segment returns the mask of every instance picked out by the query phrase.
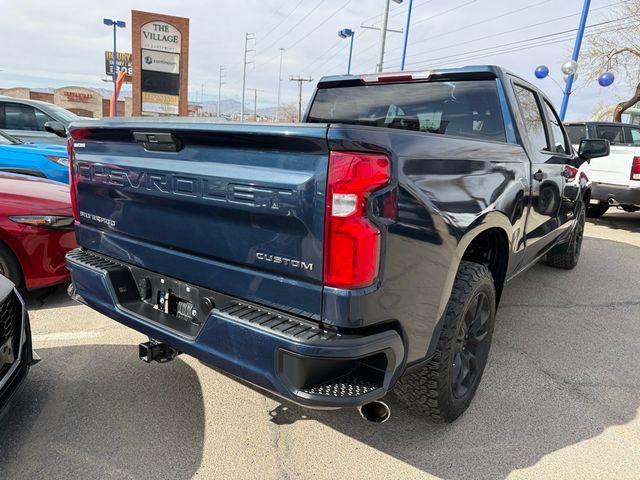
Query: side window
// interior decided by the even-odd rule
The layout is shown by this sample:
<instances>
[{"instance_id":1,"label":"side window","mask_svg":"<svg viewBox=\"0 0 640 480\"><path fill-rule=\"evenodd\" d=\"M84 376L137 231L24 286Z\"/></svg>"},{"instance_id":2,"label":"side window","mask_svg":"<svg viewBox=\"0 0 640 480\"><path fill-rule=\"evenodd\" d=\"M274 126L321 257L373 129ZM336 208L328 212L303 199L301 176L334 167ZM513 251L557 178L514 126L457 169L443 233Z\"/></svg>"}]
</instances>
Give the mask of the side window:
<instances>
[{"instance_id":1,"label":"side window","mask_svg":"<svg viewBox=\"0 0 640 480\"><path fill-rule=\"evenodd\" d=\"M549 150L549 145L547 139L543 118L534 92L518 85L514 85L514 91L518 100L527 133L531 141L533 148L537 150Z\"/></svg>"},{"instance_id":2,"label":"side window","mask_svg":"<svg viewBox=\"0 0 640 480\"><path fill-rule=\"evenodd\" d=\"M6 125L5 116L5 105L7 105L3 102L0 102L0 129L7 129Z\"/></svg>"},{"instance_id":3,"label":"side window","mask_svg":"<svg viewBox=\"0 0 640 480\"><path fill-rule=\"evenodd\" d=\"M545 112L547 116L550 128L551 140L552 147L551 151L555 153L566 154L570 154L571 152L567 138L557 115L547 101L544 101Z\"/></svg>"},{"instance_id":4,"label":"side window","mask_svg":"<svg viewBox=\"0 0 640 480\"><path fill-rule=\"evenodd\" d=\"M597 138L609 140L612 145L617 144L625 144L624 135L624 130L622 126L612 125L596 125L596 132Z\"/></svg>"},{"instance_id":5,"label":"side window","mask_svg":"<svg viewBox=\"0 0 640 480\"><path fill-rule=\"evenodd\" d=\"M631 142L633 145L640 146L640 128L636 128L632 127L630 128L631 138Z\"/></svg>"},{"instance_id":6,"label":"side window","mask_svg":"<svg viewBox=\"0 0 640 480\"><path fill-rule=\"evenodd\" d=\"M40 110L34 109L36 124L37 126L36 130L45 131L46 131L44 124L54 119Z\"/></svg>"},{"instance_id":7,"label":"side window","mask_svg":"<svg viewBox=\"0 0 640 480\"><path fill-rule=\"evenodd\" d=\"M10 103L5 103L4 108L4 128L10 130L40 130L44 131L44 126L40 127L36 115L36 111L33 107L26 105Z\"/></svg>"}]
</instances>

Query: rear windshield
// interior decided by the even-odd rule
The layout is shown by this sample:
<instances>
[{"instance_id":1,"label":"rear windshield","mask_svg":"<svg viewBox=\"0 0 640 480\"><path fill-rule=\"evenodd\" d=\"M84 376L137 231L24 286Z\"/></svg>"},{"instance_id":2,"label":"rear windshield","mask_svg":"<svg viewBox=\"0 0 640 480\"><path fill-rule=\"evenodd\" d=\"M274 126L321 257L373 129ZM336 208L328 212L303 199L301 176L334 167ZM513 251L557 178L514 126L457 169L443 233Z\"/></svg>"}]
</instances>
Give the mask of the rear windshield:
<instances>
[{"instance_id":1,"label":"rear windshield","mask_svg":"<svg viewBox=\"0 0 640 480\"><path fill-rule=\"evenodd\" d=\"M577 145L579 144L581 140L587 138L586 125L565 125L565 129L569 137L572 144Z\"/></svg>"},{"instance_id":2,"label":"rear windshield","mask_svg":"<svg viewBox=\"0 0 640 480\"><path fill-rule=\"evenodd\" d=\"M311 123L342 123L383 127L496 141L506 141L505 131L496 83L493 79L484 81L469 81L381 84L329 88L325 88L318 91L311 107L307 121Z\"/></svg>"},{"instance_id":3,"label":"rear windshield","mask_svg":"<svg viewBox=\"0 0 640 480\"><path fill-rule=\"evenodd\" d=\"M625 143L624 132L623 126L611 125L596 125L596 135L598 139L605 139L609 141L612 145Z\"/></svg>"}]
</instances>

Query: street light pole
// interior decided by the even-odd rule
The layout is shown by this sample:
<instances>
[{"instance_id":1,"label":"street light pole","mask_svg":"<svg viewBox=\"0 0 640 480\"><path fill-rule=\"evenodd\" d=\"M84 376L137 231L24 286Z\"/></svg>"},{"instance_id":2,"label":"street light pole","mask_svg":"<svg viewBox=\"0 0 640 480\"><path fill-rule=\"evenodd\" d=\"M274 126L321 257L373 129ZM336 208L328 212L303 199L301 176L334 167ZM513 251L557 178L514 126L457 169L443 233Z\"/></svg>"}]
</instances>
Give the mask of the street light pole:
<instances>
[{"instance_id":1,"label":"street light pole","mask_svg":"<svg viewBox=\"0 0 640 480\"><path fill-rule=\"evenodd\" d=\"M280 111L281 101L281 97L282 75L282 65L284 48L280 48L280 54L279 77L277 99L276 122L279 122Z\"/></svg>"},{"instance_id":2,"label":"street light pole","mask_svg":"<svg viewBox=\"0 0 640 480\"><path fill-rule=\"evenodd\" d=\"M348 65L347 74L351 74L350 73L352 58L353 46L355 34L353 30L346 28L339 31L338 34L341 38L345 39L346 38L350 38L350 45L349 52Z\"/></svg>"},{"instance_id":3,"label":"street light pole","mask_svg":"<svg viewBox=\"0 0 640 480\"><path fill-rule=\"evenodd\" d=\"M404 36L403 50L401 64L401 70L404 71L405 67L405 63L409 34L410 24L412 9L413 0L409 0L407 19L406 24Z\"/></svg>"},{"instance_id":4,"label":"street light pole","mask_svg":"<svg viewBox=\"0 0 640 480\"><path fill-rule=\"evenodd\" d=\"M124 28L127 24L123 21L115 20L111 19L103 18L103 24L107 26L113 26L113 89L114 87L113 93L114 99L113 116L117 118L117 61L116 30L118 28Z\"/></svg>"},{"instance_id":5,"label":"street light pole","mask_svg":"<svg viewBox=\"0 0 640 480\"><path fill-rule=\"evenodd\" d=\"M581 45L583 38L590 6L590 0L585 0L584 3L577 34L573 52L572 59L575 63L578 61ZM567 76L564 92L560 113L560 119L564 121L567 109L575 74L575 72Z\"/></svg>"}]
</instances>

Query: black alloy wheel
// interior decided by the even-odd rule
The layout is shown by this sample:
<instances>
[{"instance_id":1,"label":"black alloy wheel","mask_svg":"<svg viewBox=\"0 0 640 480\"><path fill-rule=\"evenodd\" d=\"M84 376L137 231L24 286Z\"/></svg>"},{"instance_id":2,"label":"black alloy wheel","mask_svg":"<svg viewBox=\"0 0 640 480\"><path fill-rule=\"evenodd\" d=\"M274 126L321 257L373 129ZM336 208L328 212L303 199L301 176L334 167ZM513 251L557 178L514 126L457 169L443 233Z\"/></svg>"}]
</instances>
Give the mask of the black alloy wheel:
<instances>
[{"instance_id":1,"label":"black alloy wheel","mask_svg":"<svg viewBox=\"0 0 640 480\"><path fill-rule=\"evenodd\" d=\"M464 398L475 382L482 369L478 361L485 361L490 344L488 327L491 314L491 307L487 294L483 291L479 291L471 301L463 315L463 319L458 330L451 370L451 380L452 392L455 398Z\"/></svg>"}]
</instances>

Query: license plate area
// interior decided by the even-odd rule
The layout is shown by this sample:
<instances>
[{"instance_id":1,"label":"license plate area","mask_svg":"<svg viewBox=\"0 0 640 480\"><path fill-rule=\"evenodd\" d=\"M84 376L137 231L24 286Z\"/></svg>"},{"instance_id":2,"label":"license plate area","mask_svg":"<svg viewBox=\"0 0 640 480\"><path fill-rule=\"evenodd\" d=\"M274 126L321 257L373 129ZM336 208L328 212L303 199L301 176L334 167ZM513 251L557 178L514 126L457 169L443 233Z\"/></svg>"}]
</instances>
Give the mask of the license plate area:
<instances>
[{"instance_id":1,"label":"license plate area","mask_svg":"<svg viewBox=\"0 0 640 480\"><path fill-rule=\"evenodd\" d=\"M142 316L147 320L191 338L195 338L214 309L218 309L230 304L230 299L222 294L134 266L127 266L126 274L129 286L127 291L135 291L137 295L128 295L127 299L120 297L121 304L125 309ZM113 283L122 285L122 279Z\"/></svg>"}]
</instances>

